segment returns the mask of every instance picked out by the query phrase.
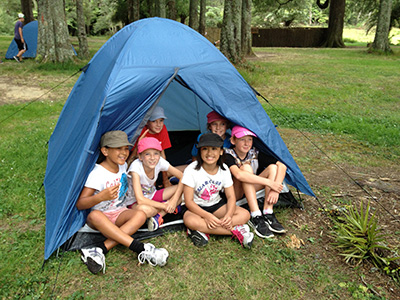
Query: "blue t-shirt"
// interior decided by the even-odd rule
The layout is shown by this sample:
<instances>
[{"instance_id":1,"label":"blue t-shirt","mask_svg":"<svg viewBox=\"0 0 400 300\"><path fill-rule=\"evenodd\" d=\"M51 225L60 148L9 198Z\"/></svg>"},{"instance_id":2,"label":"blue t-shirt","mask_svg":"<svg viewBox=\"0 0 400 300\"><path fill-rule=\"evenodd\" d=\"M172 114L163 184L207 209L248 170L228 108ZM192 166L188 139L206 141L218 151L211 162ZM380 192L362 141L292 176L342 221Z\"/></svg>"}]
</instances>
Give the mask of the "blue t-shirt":
<instances>
[{"instance_id":1,"label":"blue t-shirt","mask_svg":"<svg viewBox=\"0 0 400 300\"><path fill-rule=\"evenodd\" d=\"M20 33L19 32L19 28L23 29L21 28L23 28L23 24L22 22L18 20L15 25L14 34L14 38L17 39L21 39Z\"/></svg>"},{"instance_id":2,"label":"blue t-shirt","mask_svg":"<svg viewBox=\"0 0 400 300\"><path fill-rule=\"evenodd\" d=\"M197 146L199 142L200 138L203 133L202 133L198 136L197 141L193 146L192 151L191 150L192 157L196 157L198 152L198 150ZM223 148L230 148L232 145L230 140L231 136L227 133L226 132L226 137L224 141Z\"/></svg>"}]
</instances>

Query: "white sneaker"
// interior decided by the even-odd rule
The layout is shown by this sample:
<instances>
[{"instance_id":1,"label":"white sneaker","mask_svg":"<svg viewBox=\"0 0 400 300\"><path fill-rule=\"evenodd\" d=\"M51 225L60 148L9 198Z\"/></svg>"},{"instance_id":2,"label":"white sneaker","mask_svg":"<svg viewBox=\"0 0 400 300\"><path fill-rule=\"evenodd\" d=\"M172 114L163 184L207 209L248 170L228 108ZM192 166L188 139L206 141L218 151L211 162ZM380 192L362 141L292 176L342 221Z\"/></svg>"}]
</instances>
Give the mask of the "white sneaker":
<instances>
[{"instance_id":1,"label":"white sneaker","mask_svg":"<svg viewBox=\"0 0 400 300\"><path fill-rule=\"evenodd\" d=\"M103 273L105 273L106 266L105 261L105 257L101 248L97 247L94 247L90 248L80 249L81 257L82 261L87 265L87 267L91 273L95 274L103 270Z\"/></svg>"},{"instance_id":2,"label":"white sneaker","mask_svg":"<svg viewBox=\"0 0 400 300\"><path fill-rule=\"evenodd\" d=\"M241 245L245 248L251 248L254 237L254 235L250 230L249 226L246 224L242 224L244 225L236 225L232 230L233 237L236 237L239 241Z\"/></svg>"},{"instance_id":3,"label":"white sneaker","mask_svg":"<svg viewBox=\"0 0 400 300\"><path fill-rule=\"evenodd\" d=\"M161 266L161 267L166 265L169 255L168 251L166 249L162 248L156 248L153 244L149 243L145 243L144 246L145 250L140 253L139 252L138 259L140 264L143 264L147 261L151 266Z\"/></svg>"}]
</instances>

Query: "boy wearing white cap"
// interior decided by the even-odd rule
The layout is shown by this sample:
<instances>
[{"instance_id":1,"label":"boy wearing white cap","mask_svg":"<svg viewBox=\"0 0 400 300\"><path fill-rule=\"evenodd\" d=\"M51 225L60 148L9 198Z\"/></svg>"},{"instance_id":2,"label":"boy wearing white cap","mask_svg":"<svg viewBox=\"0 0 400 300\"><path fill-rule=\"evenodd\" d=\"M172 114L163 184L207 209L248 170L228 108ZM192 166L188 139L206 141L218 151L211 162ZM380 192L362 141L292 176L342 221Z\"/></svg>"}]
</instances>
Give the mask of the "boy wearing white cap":
<instances>
[{"instance_id":1,"label":"boy wearing white cap","mask_svg":"<svg viewBox=\"0 0 400 300\"><path fill-rule=\"evenodd\" d=\"M272 157L264 154L253 148L253 137L257 137L252 131L240 126L235 126L232 130L231 142L234 148L229 149L225 149L226 157L225 162L228 166L233 176L235 192L237 199L242 198L245 194L251 213L251 217L248 224L254 229L256 234L263 238L270 238L274 236L273 232L278 233L282 233L286 232L282 225L278 221L273 212L273 206L278 200L279 194L283 187L282 183L286 173L286 167L284 164ZM257 190L265 189L265 198L263 212L259 208L256 195Z\"/></svg>"},{"instance_id":2,"label":"boy wearing white cap","mask_svg":"<svg viewBox=\"0 0 400 300\"><path fill-rule=\"evenodd\" d=\"M18 20L15 25L14 32L14 39L18 47L19 51L17 55L12 57L18 62L22 62L22 56L26 51L28 48L23 36L23 28L24 14L20 13L18 15Z\"/></svg>"}]
</instances>

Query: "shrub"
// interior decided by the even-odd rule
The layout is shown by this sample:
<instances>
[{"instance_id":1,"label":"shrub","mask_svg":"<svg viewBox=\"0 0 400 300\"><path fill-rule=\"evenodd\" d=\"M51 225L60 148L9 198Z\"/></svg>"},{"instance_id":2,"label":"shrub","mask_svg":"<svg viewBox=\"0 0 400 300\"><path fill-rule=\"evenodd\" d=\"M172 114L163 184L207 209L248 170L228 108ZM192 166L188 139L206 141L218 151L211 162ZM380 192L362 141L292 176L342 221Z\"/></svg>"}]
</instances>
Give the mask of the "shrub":
<instances>
[{"instance_id":1,"label":"shrub","mask_svg":"<svg viewBox=\"0 0 400 300\"><path fill-rule=\"evenodd\" d=\"M385 236L377 225L377 221L374 214L370 216L370 205L369 201L365 210L362 201L359 210L352 206L350 206L346 212L335 221L336 225L335 236L336 240L335 245L340 251L340 255L344 256L346 263L352 263L359 264L364 260L369 260L377 267L387 272L391 262L399 257L390 258L385 255L391 249L383 244L385 240Z\"/></svg>"}]
</instances>

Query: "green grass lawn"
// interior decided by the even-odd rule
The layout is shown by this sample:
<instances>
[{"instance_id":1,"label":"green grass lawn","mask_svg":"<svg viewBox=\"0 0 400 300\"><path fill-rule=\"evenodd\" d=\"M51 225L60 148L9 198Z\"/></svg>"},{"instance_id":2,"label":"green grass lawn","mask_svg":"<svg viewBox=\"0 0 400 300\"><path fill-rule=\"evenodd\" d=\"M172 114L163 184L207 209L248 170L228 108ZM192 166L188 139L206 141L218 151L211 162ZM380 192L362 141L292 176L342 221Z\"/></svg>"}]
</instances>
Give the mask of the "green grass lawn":
<instances>
[{"instance_id":1,"label":"green grass lawn","mask_svg":"<svg viewBox=\"0 0 400 300\"><path fill-rule=\"evenodd\" d=\"M238 243L226 238L213 238L205 249L195 248L183 232L172 233L152 240L155 245L169 249L170 258L166 268L153 268L148 265L139 266L134 255L122 247L117 247L108 253L106 274L91 275L82 263L77 252L63 253L58 259L55 253L42 269L45 231L45 199L42 185L47 161L47 144L67 96L78 75L69 78L88 61L77 61L63 65L39 65L28 59L23 65L8 61L1 65L0 84L11 79L13 84L36 85L46 91L58 86L51 94L39 99L26 106L28 102L0 105L0 275L0 299L152 299L156 298L175 299L390 299L393 295L389 289L397 286L387 277L370 268L346 266L330 244L331 223L319 211L314 199L305 197L306 210L282 209L276 213L289 230L289 234L269 240L256 239L251 250L241 249ZM379 56L368 54L365 45L339 49L307 49L273 48L253 49L262 58L239 66L239 71L250 84L269 100L270 104L259 98L272 120L283 133L297 134L297 129L321 143L339 164L371 170L380 166L399 166L400 122L400 47L393 46L394 56ZM288 147L301 154L296 160L304 171L311 176L312 171L329 168L308 142L304 140ZM325 187L310 182L321 200L334 202L330 195L338 192L338 188L327 181ZM287 247L293 234L304 241L299 249ZM0 37L0 54L4 55L12 37ZM91 53L95 53L106 39L90 39ZM368 289L360 280L361 276L367 276ZM285 143L291 140L283 135ZM399 238L400 232L392 233Z\"/></svg>"}]
</instances>

